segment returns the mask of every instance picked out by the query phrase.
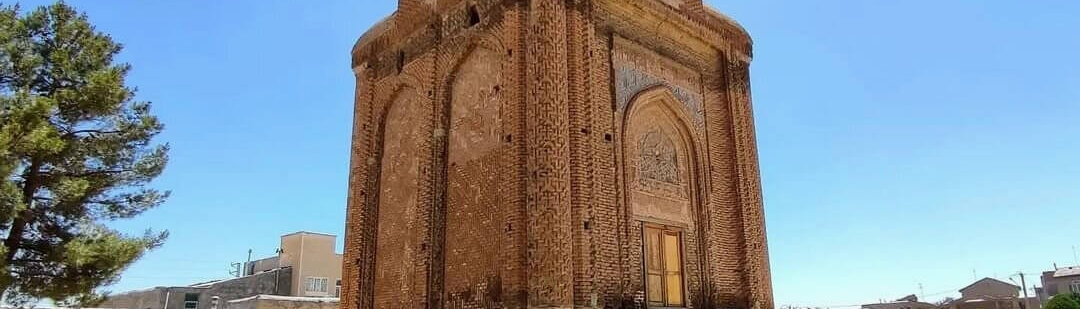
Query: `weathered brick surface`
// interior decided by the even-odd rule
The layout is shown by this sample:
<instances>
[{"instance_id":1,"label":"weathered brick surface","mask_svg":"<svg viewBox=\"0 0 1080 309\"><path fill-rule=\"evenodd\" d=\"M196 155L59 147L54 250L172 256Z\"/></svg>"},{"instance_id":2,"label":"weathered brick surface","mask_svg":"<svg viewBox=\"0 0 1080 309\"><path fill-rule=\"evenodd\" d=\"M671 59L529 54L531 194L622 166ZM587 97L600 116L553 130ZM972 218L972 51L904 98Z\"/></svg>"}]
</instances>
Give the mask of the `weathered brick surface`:
<instances>
[{"instance_id":1,"label":"weathered brick surface","mask_svg":"<svg viewBox=\"0 0 1080 309\"><path fill-rule=\"evenodd\" d=\"M503 219L500 210L499 188L503 175L500 171L500 158L499 154L501 126L500 116L502 57L500 53L485 49L475 49L460 66L451 88L451 112L449 134L446 225L444 288L446 296L446 308L486 308L498 306L501 302L501 280L499 276L502 258L499 254L505 241L502 226Z\"/></svg>"},{"instance_id":2,"label":"weathered brick surface","mask_svg":"<svg viewBox=\"0 0 1080 309\"><path fill-rule=\"evenodd\" d=\"M352 54L357 82L342 306L346 309L407 308L644 308L642 224L662 224L682 231L683 274L688 308L772 308L772 296L748 80L751 40L737 24L695 0L401 0L398 12L360 38Z\"/></svg>"},{"instance_id":3,"label":"weathered brick surface","mask_svg":"<svg viewBox=\"0 0 1080 309\"><path fill-rule=\"evenodd\" d=\"M402 90L392 102L386 116L380 174L380 198L378 208L376 239L376 251L382 258L376 258L375 281L382 283L375 286L375 306L381 308L410 306L424 295L416 293L426 280L421 269L417 269L417 261L422 261L420 251L420 239L424 234L415 232L423 222L408 218L418 218L419 169L421 154L421 143L428 137L424 129L423 115L430 114L421 108L421 98L412 87Z\"/></svg>"}]
</instances>

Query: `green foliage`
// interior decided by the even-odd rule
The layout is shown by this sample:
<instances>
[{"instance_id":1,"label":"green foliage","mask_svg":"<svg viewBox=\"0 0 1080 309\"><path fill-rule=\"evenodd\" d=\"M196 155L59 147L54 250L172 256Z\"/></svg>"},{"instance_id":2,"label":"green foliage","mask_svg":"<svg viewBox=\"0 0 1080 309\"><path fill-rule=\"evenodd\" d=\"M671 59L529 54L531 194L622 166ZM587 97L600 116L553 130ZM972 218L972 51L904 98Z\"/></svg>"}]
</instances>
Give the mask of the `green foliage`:
<instances>
[{"instance_id":1,"label":"green foliage","mask_svg":"<svg viewBox=\"0 0 1080 309\"><path fill-rule=\"evenodd\" d=\"M1053 297L1044 307L1044 309L1080 309L1080 294L1062 294Z\"/></svg>"},{"instance_id":2,"label":"green foliage","mask_svg":"<svg viewBox=\"0 0 1080 309\"><path fill-rule=\"evenodd\" d=\"M164 127L150 111L150 103L134 100L135 90L124 84L130 65L112 62L122 47L89 23L87 17L62 2L25 12L18 6L0 5L0 176L0 235L6 235L0 250L0 293L5 301L14 305L29 304L46 297L70 305L89 304L102 299L95 292L98 288L116 281L120 272L148 251L160 245L168 234L149 231L136 237L126 236L104 227L109 221L134 217L164 202L169 194L149 187L150 182L162 173L167 161L168 145L153 144L153 139Z\"/></svg>"}]
</instances>

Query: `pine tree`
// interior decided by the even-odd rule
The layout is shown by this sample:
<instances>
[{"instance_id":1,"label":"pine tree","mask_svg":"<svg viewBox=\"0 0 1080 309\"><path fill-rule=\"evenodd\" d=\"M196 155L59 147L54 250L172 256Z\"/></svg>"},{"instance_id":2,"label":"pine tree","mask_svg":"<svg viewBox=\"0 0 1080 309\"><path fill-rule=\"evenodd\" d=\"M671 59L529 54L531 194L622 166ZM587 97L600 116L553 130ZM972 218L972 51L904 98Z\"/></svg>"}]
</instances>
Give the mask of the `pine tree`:
<instances>
[{"instance_id":1,"label":"pine tree","mask_svg":"<svg viewBox=\"0 0 1080 309\"><path fill-rule=\"evenodd\" d=\"M160 245L168 235L147 230L144 235L128 236L108 228L109 221L131 218L159 205L167 198L168 193L150 188L148 183L162 173L167 161L167 145L154 143L153 139L164 127L150 111L150 102L135 101L135 89L124 84L130 65L113 62L122 47L109 36L95 29L84 15L62 2L25 12L20 7L0 4L0 175L4 176L0 181L0 262L0 292L5 302L15 305L32 304L42 298L74 303L90 303L100 300L99 288L118 280L120 272L148 251Z\"/></svg>"}]
</instances>

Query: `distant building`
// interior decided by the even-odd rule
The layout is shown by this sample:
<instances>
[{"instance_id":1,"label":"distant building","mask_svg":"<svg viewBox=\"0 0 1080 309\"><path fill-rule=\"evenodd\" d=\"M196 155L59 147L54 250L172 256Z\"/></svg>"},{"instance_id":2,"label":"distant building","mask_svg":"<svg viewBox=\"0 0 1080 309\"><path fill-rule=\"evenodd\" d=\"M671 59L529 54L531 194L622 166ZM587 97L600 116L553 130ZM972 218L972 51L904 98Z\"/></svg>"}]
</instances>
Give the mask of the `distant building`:
<instances>
[{"instance_id":1,"label":"distant building","mask_svg":"<svg viewBox=\"0 0 1080 309\"><path fill-rule=\"evenodd\" d=\"M263 294L272 294L281 295L288 294L291 289L292 271L291 267L286 267L268 270L254 275L224 280L220 280L195 284L188 286L163 286L142 290L127 292L109 296L105 302L97 307L103 308L146 309L213 309L216 301L219 309L223 307L223 302Z\"/></svg>"},{"instance_id":2,"label":"distant building","mask_svg":"<svg viewBox=\"0 0 1080 309\"><path fill-rule=\"evenodd\" d=\"M862 309L923 309L936 308L936 305L919 301L915 295L910 295L892 302L862 305Z\"/></svg>"},{"instance_id":3,"label":"distant building","mask_svg":"<svg viewBox=\"0 0 1080 309\"><path fill-rule=\"evenodd\" d=\"M1040 292L1040 297L1045 300L1056 295L1071 293L1080 293L1080 266L1069 267L1061 268L1051 271L1044 272L1041 277L1043 286L1042 294Z\"/></svg>"},{"instance_id":4,"label":"distant building","mask_svg":"<svg viewBox=\"0 0 1080 309\"><path fill-rule=\"evenodd\" d=\"M1020 297L1021 287L999 280L991 278L984 278L960 290L962 297L946 305L947 309L1035 309L1039 308L1039 303L1037 297L1033 297L1026 299Z\"/></svg>"},{"instance_id":5,"label":"distant building","mask_svg":"<svg viewBox=\"0 0 1080 309\"><path fill-rule=\"evenodd\" d=\"M292 267L293 273L291 285L292 289L286 295L308 297L338 297L340 293L342 264L342 254L335 253L336 235L302 231L281 236L281 240L278 255L246 263L244 269L244 275L251 275L265 271L285 267Z\"/></svg>"},{"instance_id":6,"label":"distant building","mask_svg":"<svg viewBox=\"0 0 1080 309\"><path fill-rule=\"evenodd\" d=\"M341 284L342 255L335 252L336 235L301 231L281 236L281 243L276 256L245 263L242 276L237 278L211 281L185 286L161 286L143 290L127 292L109 296L99 308L150 309L229 309L234 306L243 309L285 308L298 309L319 309L336 308Z\"/></svg>"}]
</instances>

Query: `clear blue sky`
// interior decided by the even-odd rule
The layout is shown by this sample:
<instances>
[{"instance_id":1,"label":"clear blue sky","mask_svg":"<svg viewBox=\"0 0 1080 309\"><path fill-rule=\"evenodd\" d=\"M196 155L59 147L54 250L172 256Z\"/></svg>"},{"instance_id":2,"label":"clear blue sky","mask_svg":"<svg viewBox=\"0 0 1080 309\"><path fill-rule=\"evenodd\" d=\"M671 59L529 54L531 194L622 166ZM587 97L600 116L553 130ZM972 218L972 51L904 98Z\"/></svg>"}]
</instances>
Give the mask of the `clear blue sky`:
<instances>
[{"instance_id":1,"label":"clear blue sky","mask_svg":"<svg viewBox=\"0 0 1080 309\"><path fill-rule=\"evenodd\" d=\"M938 0L875 1L715 0L710 3L740 21L756 38L753 87L777 304L848 305L917 293L920 282L933 301L971 282L973 274L1005 278L1018 271L1033 273L1073 262L1071 246L1080 244L1080 59L1080 2L1065 0L1030 1ZM147 227L172 231L168 243L133 266L112 290L119 291L159 285L176 285L225 276L230 262L244 260L250 247L258 257L272 255L281 234L303 229L341 234L343 229L353 88L348 49L366 28L393 10L394 1L351 0L295 1L83 1L70 1L127 48L120 58L135 65L128 82L140 88L140 98L152 101L168 128L160 139L172 143L172 161L157 185L174 191L167 204L135 220L115 223L116 228L135 232ZM28 7L45 1L23 1Z\"/></svg>"}]
</instances>

